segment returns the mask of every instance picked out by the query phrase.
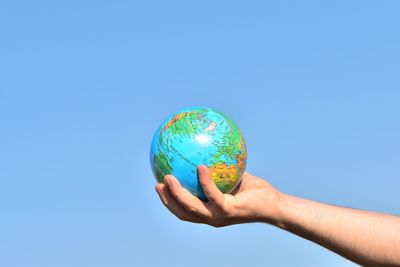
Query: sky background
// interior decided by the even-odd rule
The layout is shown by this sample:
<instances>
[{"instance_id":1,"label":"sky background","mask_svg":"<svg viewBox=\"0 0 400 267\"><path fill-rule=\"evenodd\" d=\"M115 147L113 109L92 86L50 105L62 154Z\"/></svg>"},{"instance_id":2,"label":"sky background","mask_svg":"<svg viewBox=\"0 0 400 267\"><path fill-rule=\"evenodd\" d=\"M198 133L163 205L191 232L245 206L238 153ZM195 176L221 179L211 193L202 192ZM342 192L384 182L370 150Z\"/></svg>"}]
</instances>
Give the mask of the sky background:
<instances>
[{"instance_id":1,"label":"sky background","mask_svg":"<svg viewBox=\"0 0 400 267\"><path fill-rule=\"evenodd\" d=\"M283 192L332 204L399 214L400 162L400 1L394 1L221 1L16 1L0 2L0 265L11 267L60 267L191 266L355 266L346 260L310 242L265 224L247 224L218 229L179 221L163 207L154 190L155 181L149 165L149 148L154 131L167 116L182 108L195 105L211 107L224 112L238 124L244 134L248 148L248 171L267 180Z\"/></svg>"}]
</instances>

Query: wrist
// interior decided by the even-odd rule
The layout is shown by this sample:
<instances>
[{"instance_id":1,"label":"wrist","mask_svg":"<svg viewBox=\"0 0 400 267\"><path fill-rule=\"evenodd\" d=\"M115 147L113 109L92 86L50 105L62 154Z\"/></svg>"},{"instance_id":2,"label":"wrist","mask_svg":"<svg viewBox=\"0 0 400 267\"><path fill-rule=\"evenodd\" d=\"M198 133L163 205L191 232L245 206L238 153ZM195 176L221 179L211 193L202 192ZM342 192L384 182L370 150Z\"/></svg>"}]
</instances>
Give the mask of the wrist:
<instances>
[{"instance_id":1,"label":"wrist","mask_svg":"<svg viewBox=\"0 0 400 267\"><path fill-rule=\"evenodd\" d=\"M299 228L304 227L304 223L306 218L311 216L318 217L317 215L309 215L309 207L315 206L315 202L287 194L282 194L279 203L277 210L277 214L276 219L274 225L280 228L285 230L292 231Z\"/></svg>"},{"instance_id":2,"label":"wrist","mask_svg":"<svg viewBox=\"0 0 400 267\"><path fill-rule=\"evenodd\" d=\"M278 227L282 229L286 229L287 227L290 210L289 208L291 204L290 204L293 200L293 196L284 193L280 193L279 198L276 209L274 218L273 225Z\"/></svg>"},{"instance_id":3,"label":"wrist","mask_svg":"<svg viewBox=\"0 0 400 267\"><path fill-rule=\"evenodd\" d=\"M288 195L277 190L274 190L273 194L267 194L271 197L265 202L268 202L264 206L262 218L262 222L263 222L276 226L280 228L284 228L285 221L287 216L286 211L288 210L284 207L287 206L287 202L290 201L290 195Z\"/></svg>"}]
</instances>

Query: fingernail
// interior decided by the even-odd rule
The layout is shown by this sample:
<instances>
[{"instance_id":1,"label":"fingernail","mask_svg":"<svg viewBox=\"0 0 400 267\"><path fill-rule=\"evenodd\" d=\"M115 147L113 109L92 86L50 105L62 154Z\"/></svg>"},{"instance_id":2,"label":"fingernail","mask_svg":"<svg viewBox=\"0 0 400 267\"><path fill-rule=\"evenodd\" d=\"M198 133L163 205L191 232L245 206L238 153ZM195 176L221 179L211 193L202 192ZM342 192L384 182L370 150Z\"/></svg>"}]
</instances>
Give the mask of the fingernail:
<instances>
[{"instance_id":1,"label":"fingernail","mask_svg":"<svg viewBox=\"0 0 400 267\"><path fill-rule=\"evenodd\" d=\"M165 180L168 187L171 188L172 188L172 184L171 179L169 176L166 176L164 180Z\"/></svg>"}]
</instances>

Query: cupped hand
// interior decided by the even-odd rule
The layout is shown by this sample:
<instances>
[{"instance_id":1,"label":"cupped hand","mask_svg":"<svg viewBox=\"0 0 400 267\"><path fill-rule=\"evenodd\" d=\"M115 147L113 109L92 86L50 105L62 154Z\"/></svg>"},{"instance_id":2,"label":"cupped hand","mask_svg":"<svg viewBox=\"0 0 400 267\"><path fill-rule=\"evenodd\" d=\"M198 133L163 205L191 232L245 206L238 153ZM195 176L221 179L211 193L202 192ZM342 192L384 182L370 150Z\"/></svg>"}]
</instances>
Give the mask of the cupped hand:
<instances>
[{"instance_id":1,"label":"cupped hand","mask_svg":"<svg viewBox=\"0 0 400 267\"><path fill-rule=\"evenodd\" d=\"M180 219L185 221L208 224L212 226L219 227L240 223L251 222L261 222L276 223L279 219L279 204L282 194L266 181L247 172L244 173L241 182L235 190L230 194L223 194L217 187L211 177L210 170L205 166L199 166L198 171L199 181L208 199L208 202L204 202L185 189L174 176L170 175L165 176L164 182L156 185L156 190L163 204L174 214Z\"/></svg>"}]
</instances>

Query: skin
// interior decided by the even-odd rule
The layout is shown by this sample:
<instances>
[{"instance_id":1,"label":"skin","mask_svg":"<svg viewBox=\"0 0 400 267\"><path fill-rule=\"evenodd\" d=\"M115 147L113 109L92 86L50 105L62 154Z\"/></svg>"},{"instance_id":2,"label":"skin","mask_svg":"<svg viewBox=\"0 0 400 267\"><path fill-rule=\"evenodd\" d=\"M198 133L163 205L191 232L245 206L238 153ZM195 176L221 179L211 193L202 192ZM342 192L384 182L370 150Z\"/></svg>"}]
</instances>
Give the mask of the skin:
<instances>
[{"instance_id":1,"label":"skin","mask_svg":"<svg viewBox=\"0 0 400 267\"><path fill-rule=\"evenodd\" d=\"M205 166L198 166L199 180L209 201L203 202L181 186L178 180L172 175L165 176L164 182L156 185L156 190L163 204L181 220L197 223L207 224L216 227L221 227L239 223L262 222L271 224L316 243L348 259L364 266L400 266L400 217L381 213L353 209L324 204L317 202L300 198L283 193L279 191L266 181L247 172L243 175L241 183L232 194L224 194L219 191L211 177L209 169Z\"/></svg>"}]
</instances>

